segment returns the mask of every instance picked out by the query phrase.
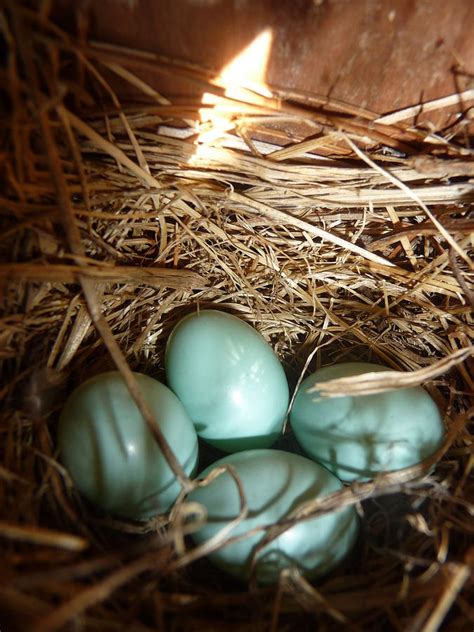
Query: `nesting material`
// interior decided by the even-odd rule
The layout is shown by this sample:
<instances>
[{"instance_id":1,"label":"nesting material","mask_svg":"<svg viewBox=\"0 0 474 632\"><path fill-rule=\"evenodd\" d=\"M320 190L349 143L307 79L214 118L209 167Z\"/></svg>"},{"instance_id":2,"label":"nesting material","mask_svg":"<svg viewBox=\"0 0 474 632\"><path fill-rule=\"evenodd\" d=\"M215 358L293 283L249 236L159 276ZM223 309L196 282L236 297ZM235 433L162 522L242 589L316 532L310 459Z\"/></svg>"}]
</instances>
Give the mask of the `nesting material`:
<instances>
[{"instance_id":1,"label":"nesting material","mask_svg":"<svg viewBox=\"0 0 474 632\"><path fill-rule=\"evenodd\" d=\"M0 628L7 630L59 630L72 621L83 630L278 630L317 629L452 631L471 629L474 616L472 598L474 487L472 441L473 230L472 93L430 103L430 109L456 106L449 126L439 131L416 125L414 108L386 118L328 99L313 100L276 90L268 97L243 87L232 99L211 72L150 55L89 42L83 30L78 40L60 30L47 15L48 2L37 12L11 2L0 18L0 26L8 47L7 63L0 71L8 108L2 112L1 160L2 172L0 255L2 322L0 331L1 393L0 537L2 541ZM293 394L307 370L338 361L373 361L406 372L326 386L326 394L362 392L424 384L440 407L446 424L446 441L433 460L353 486L297 509L287 524L346 505L355 505L362 519L362 535L352 555L335 571L311 584L289 569L274 589L234 583L208 564L205 547L193 547L186 535L202 517L182 501L193 486L170 453L142 400L131 370L164 379L164 347L173 326L186 314L203 307L226 310L251 324L268 340L284 364ZM94 511L78 494L56 456L57 419L67 392L93 374L118 367L183 486L183 497L171 513L142 524L113 520ZM185 102L160 94L140 76L143 69L157 77L172 72L202 88L212 99ZM121 101L117 78L137 94ZM294 444L289 426L279 446L289 450ZM286 525L277 525L265 537L275 537ZM204 462L219 457L202 449Z\"/></svg>"}]
</instances>

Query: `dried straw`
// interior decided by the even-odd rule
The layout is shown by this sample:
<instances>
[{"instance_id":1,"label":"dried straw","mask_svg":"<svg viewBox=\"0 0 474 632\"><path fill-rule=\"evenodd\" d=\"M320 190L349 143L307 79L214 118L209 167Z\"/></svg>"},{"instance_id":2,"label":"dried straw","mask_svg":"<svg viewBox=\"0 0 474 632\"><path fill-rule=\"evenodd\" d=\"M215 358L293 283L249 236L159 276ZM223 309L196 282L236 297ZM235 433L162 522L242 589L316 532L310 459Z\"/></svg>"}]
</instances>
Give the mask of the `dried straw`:
<instances>
[{"instance_id":1,"label":"dried straw","mask_svg":"<svg viewBox=\"0 0 474 632\"><path fill-rule=\"evenodd\" d=\"M0 71L10 107L2 112L1 278L2 326L0 333L2 459L0 537L4 544L0 598L0 627L13 630L58 630L70 623L87 630L274 630L317 629L454 631L472 628L473 499L472 230L473 172L472 127L468 115L450 128L426 131L410 123L420 106L381 116L328 98L268 87L264 92L234 85L231 97L214 72L154 55L71 37L51 21L47 1L36 11L7 1L0 17L0 26L8 46L7 65ZM299 507L290 518L265 528L265 542L296 522L346 504L355 505L362 517L363 531L355 552L339 569L312 585L288 568L276 588L238 586L209 566L204 555L233 537L228 531L203 547L192 548L186 536L206 517L184 501L194 483L186 478L144 402L130 370L137 369L163 379L163 349L172 327L185 313L211 305L232 312L259 329L283 361L293 390L307 371L331 362L354 359L381 361L394 371L325 385L327 394L366 392L424 383L438 403L447 423L446 443L433 460ZM87 376L117 366L181 482L184 494L171 513L144 524L125 523L94 512L78 495L56 456L56 418L67 391ZM140 73L145 69L157 76L176 75L211 95L205 106L197 100L183 103L147 84ZM427 103L425 112L470 103L474 97L471 91ZM114 87L116 76L136 90L136 99L123 103ZM290 427L279 446L294 448ZM245 495L239 486L242 510L236 521L246 515Z\"/></svg>"}]
</instances>

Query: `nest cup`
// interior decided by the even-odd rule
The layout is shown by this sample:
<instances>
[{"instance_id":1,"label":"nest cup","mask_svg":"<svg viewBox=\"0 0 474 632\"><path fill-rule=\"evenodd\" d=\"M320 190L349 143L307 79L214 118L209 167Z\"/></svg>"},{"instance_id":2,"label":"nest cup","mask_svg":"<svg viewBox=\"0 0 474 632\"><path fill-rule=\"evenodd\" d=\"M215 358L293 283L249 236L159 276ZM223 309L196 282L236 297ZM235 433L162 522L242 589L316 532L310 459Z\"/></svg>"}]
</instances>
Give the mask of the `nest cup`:
<instances>
[{"instance_id":1,"label":"nest cup","mask_svg":"<svg viewBox=\"0 0 474 632\"><path fill-rule=\"evenodd\" d=\"M20 3L7 5L0 25L8 50L3 89L1 232L2 328L0 333L2 458L0 468L2 557L0 599L0 628L7 630L220 630L267 630L322 629L465 630L472 627L473 504L472 409L472 202L474 198L470 126L461 124L467 103L455 95L432 109L453 109L448 125L433 132L402 111L387 121L365 110L326 98L325 105L279 89L265 95L253 86L240 86L239 100L226 94L226 85L211 72L197 66L88 41L85 25L78 38L62 30L48 13ZM285 367L292 394L307 372L326 364L353 360L382 363L400 372L378 388L423 384L442 409L447 439L432 461L401 472L380 475L372 482L347 486L323 512L354 504L361 517L361 535L353 553L334 571L312 583L288 569L274 588L239 584L211 566L187 538L192 514L183 502L189 481L183 480L183 496L170 514L139 523L118 520L93 509L78 493L57 457L57 420L66 396L77 384L102 371L119 368L140 405L141 397L130 369L164 380L164 351L169 333L184 315L203 308L226 310L254 326L272 346ZM213 96L210 105L197 98L184 102L156 89L162 76L172 74ZM217 450L201 444L201 469L221 456ZM298 451L290 426L275 447ZM349 395L371 387L356 382L343 385Z\"/></svg>"}]
</instances>

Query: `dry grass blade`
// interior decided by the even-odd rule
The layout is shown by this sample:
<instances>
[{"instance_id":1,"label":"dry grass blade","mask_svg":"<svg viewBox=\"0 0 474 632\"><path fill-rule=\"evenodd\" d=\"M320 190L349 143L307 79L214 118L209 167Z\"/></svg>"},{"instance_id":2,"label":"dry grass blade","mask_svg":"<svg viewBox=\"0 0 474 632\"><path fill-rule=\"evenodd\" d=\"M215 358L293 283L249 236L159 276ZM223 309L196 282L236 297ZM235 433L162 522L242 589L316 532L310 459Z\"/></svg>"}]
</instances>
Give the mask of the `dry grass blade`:
<instances>
[{"instance_id":1,"label":"dry grass blade","mask_svg":"<svg viewBox=\"0 0 474 632\"><path fill-rule=\"evenodd\" d=\"M87 548L90 544L85 539L77 536L34 526L21 526L14 524L10 524L0 521L0 537L26 542L38 545L65 549L73 551L81 551Z\"/></svg>"},{"instance_id":2,"label":"dry grass blade","mask_svg":"<svg viewBox=\"0 0 474 632\"><path fill-rule=\"evenodd\" d=\"M39 621L34 628L34 632L52 632L61 628L69 621L75 618L93 605L104 600L121 586L129 582L138 575L148 570L158 570L164 563L166 556L162 551L157 553L149 553L118 570L113 572L101 581L84 590Z\"/></svg>"},{"instance_id":3,"label":"dry grass blade","mask_svg":"<svg viewBox=\"0 0 474 632\"><path fill-rule=\"evenodd\" d=\"M111 70L137 88L146 95L151 97L162 105L169 105L170 101L161 95L155 90L153 88L124 68L115 63L107 63L106 66Z\"/></svg>"},{"instance_id":4,"label":"dry grass blade","mask_svg":"<svg viewBox=\"0 0 474 632\"><path fill-rule=\"evenodd\" d=\"M446 566L443 572L448 575L446 580L445 587L433 610L421 629L421 632L437 632L440 628L448 611L471 574L471 570L467 565L455 564L453 563Z\"/></svg>"},{"instance_id":5,"label":"dry grass blade","mask_svg":"<svg viewBox=\"0 0 474 632\"><path fill-rule=\"evenodd\" d=\"M386 371L367 373L355 376L334 379L323 382L316 382L307 392L317 392L319 396L323 398L370 395L401 388L407 388L421 385L442 375L474 354L474 345L466 348L462 348L424 368L407 373L396 371Z\"/></svg>"},{"instance_id":6,"label":"dry grass blade","mask_svg":"<svg viewBox=\"0 0 474 632\"><path fill-rule=\"evenodd\" d=\"M354 628L350 623L347 617L336 608L330 604L328 600L314 587L293 568L282 571L280 579L284 589L288 592L292 592L303 607L310 610L315 609L325 611L336 621L340 624ZM354 629L359 629L358 626Z\"/></svg>"},{"instance_id":7,"label":"dry grass blade","mask_svg":"<svg viewBox=\"0 0 474 632\"><path fill-rule=\"evenodd\" d=\"M15 263L13 264L0 264L0 277L11 280L20 281L39 281L53 283L78 283L81 276L92 280L96 283L113 283L137 285L148 285L152 287L162 287L196 289L206 287L206 280L200 275L191 271L163 268L141 268L130 266L104 266L99 264L85 267L71 264L47 264L25 263Z\"/></svg>"},{"instance_id":8,"label":"dry grass blade","mask_svg":"<svg viewBox=\"0 0 474 632\"><path fill-rule=\"evenodd\" d=\"M422 113L426 113L431 111L465 103L474 100L474 89L469 89L462 92L435 99L388 114L377 118L376 121L378 123L392 125L409 118L413 118Z\"/></svg>"}]
</instances>

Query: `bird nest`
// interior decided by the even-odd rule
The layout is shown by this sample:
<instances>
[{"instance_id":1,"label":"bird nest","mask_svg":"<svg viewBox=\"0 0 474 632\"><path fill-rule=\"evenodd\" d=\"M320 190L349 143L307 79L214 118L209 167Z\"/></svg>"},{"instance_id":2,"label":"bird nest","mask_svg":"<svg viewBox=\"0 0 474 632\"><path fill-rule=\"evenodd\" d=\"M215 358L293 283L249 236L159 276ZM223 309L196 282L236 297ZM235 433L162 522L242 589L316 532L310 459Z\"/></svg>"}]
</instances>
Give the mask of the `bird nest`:
<instances>
[{"instance_id":1,"label":"bird nest","mask_svg":"<svg viewBox=\"0 0 474 632\"><path fill-rule=\"evenodd\" d=\"M0 25L9 52L2 72L1 218L2 326L0 332L1 385L1 563L0 618L1 630L240 630L348 629L353 630L467 630L473 626L472 587L473 564L472 341L473 152L470 148L470 92L382 116L329 99L252 86L227 86L207 70L151 55L71 37L40 12L13 3L2 13ZM67 393L87 376L118 367L140 404L132 369L164 380L164 348L171 329L185 313L210 306L233 313L257 328L281 358L293 393L307 370L341 360L377 361L401 372L384 375L376 384L353 380L327 386L327 393L362 393L423 383L440 406L446 426L446 440L434 458L415 467L346 487L324 503L313 502L306 515L354 504L362 519L361 536L351 556L332 573L311 584L289 567L272 588L238 584L209 565L202 548L190 545L183 527L184 496L170 514L141 523L120 521L95 511L79 495L57 456L56 435L58 415ZM142 70L159 77L172 74L199 87L209 96L185 102L163 95L143 79ZM419 112L450 107L452 114L446 127L436 130L417 119ZM295 448L289 426L279 445ZM202 463L218 458L202 446Z\"/></svg>"}]
</instances>

